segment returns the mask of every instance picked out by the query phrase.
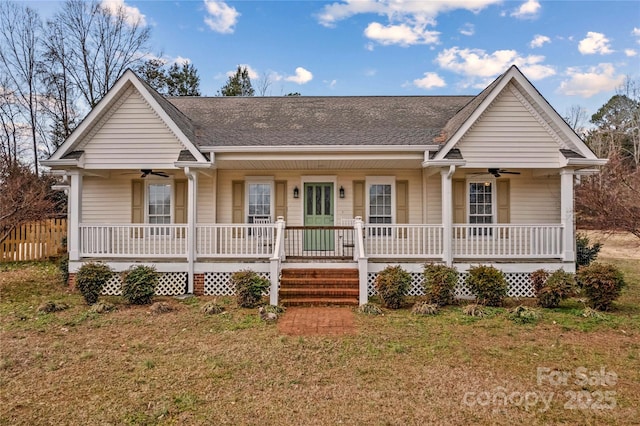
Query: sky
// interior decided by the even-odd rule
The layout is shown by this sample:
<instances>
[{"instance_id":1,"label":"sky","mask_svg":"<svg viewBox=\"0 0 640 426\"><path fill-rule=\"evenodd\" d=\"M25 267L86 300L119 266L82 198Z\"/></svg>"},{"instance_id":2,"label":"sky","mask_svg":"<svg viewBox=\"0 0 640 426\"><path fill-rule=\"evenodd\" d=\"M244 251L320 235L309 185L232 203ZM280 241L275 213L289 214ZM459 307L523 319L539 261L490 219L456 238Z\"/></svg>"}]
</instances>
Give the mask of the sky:
<instances>
[{"instance_id":1,"label":"sky","mask_svg":"<svg viewBox=\"0 0 640 426\"><path fill-rule=\"evenodd\" d=\"M151 27L151 51L169 62L191 62L198 71L202 95L214 96L238 65L247 66L255 89L265 78L270 82L265 95L278 96L293 92L308 96L397 95L473 95L478 93L512 64L516 65L560 114L565 116L571 106L578 105L586 109L589 117L610 98L627 77L640 83L640 1L449 0L421 1L377 0L315 1L101 0L106 6L125 6L129 18ZM39 10L46 20L60 4L31 0L29 5Z\"/></svg>"}]
</instances>

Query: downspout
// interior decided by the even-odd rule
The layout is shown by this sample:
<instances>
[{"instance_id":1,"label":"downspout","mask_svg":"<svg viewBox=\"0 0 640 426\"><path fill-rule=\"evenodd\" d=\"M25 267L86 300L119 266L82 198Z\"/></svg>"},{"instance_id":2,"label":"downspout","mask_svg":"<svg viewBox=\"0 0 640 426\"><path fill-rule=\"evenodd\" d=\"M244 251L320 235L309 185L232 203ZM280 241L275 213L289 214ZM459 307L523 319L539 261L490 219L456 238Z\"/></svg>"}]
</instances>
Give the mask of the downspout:
<instances>
[{"instance_id":1,"label":"downspout","mask_svg":"<svg viewBox=\"0 0 640 426\"><path fill-rule=\"evenodd\" d=\"M194 294L194 264L196 259L195 244L194 245L196 228L195 224L196 216L196 177L189 167L185 167L184 172L188 180L188 195L187 218L187 252L188 274L188 281L187 294Z\"/></svg>"}]
</instances>

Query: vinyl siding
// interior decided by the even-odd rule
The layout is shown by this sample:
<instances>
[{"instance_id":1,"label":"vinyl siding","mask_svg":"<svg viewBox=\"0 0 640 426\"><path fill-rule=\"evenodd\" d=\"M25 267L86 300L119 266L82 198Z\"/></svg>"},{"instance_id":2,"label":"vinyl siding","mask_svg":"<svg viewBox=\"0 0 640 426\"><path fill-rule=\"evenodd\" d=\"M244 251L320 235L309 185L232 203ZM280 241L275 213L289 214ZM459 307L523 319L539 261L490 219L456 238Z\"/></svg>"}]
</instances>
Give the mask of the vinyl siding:
<instances>
[{"instance_id":1,"label":"vinyl siding","mask_svg":"<svg viewBox=\"0 0 640 426\"><path fill-rule=\"evenodd\" d=\"M163 166L172 167L180 152L184 148L177 138L144 100L137 91L131 89L123 95L122 102L114 106L114 111L98 123L97 127L79 147L85 151L85 168L121 169L130 166L138 168L142 165L153 165L152 167L159 168Z\"/></svg>"},{"instance_id":2,"label":"vinyl siding","mask_svg":"<svg viewBox=\"0 0 640 426\"><path fill-rule=\"evenodd\" d=\"M219 223L232 223L232 181L246 180L246 176L267 176L277 181L287 181L287 223L293 226L302 226L303 216L302 206L303 200L301 177L300 171L278 171L226 170L218 170L217 198L218 197L217 215ZM341 185L344 189L346 195L343 200L336 196L335 217L335 224L339 225L342 219L352 218L353 207L352 200L354 180L365 180L367 176L390 175L373 170L359 170L354 172L346 171L326 172L325 176L332 177L337 176L336 195ZM422 202L422 179L421 170L409 170L395 174L396 180L406 180L409 184L409 223L421 223L423 215ZM300 191L300 198L293 199L293 189L296 185ZM304 175L322 176L320 173L308 173Z\"/></svg>"},{"instance_id":3,"label":"vinyl siding","mask_svg":"<svg viewBox=\"0 0 640 426\"><path fill-rule=\"evenodd\" d=\"M457 145L466 161L468 167L525 167L536 168L557 167L559 163L559 153L560 145L511 90L518 90L511 85L505 89L478 120Z\"/></svg>"},{"instance_id":4,"label":"vinyl siding","mask_svg":"<svg viewBox=\"0 0 640 426\"><path fill-rule=\"evenodd\" d=\"M131 196L132 187L130 178L126 177L113 176L109 179L94 177L84 177L83 182L82 207L82 218L81 222L85 223L104 224L126 224L131 223Z\"/></svg>"}]
</instances>

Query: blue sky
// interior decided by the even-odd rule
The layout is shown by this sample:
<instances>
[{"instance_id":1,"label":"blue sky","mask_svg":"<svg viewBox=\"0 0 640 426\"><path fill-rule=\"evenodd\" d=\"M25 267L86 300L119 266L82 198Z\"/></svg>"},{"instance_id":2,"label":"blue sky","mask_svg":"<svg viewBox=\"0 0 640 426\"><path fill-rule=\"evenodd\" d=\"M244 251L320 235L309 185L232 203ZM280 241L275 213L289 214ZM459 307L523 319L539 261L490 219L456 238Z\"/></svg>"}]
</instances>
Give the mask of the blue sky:
<instances>
[{"instance_id":1,"label":"blue sky","mask_svg":"<svg viewBox=\"0 0 640 426\"><path fill-rule=\"evenodd\" d=\"M202 95L214 96L237 65L248 65L256 87L257 80L267 76L271 83L265 94L277 96L298 91L303 95L341 96L356 95L443 95L476 94L514 62L562 116L571 105L581 105L591 115L613 95L626 76L640 81L640 1L542 1L448 0L426 1L373 0L335 1L166 1L102 0L107 3L124 5L131 19L139 19L152 28L152 49L168 61L191 61L200 73ZM47 18L54 8L52 3L30 1Z\"/></svg>"}]
</instances>

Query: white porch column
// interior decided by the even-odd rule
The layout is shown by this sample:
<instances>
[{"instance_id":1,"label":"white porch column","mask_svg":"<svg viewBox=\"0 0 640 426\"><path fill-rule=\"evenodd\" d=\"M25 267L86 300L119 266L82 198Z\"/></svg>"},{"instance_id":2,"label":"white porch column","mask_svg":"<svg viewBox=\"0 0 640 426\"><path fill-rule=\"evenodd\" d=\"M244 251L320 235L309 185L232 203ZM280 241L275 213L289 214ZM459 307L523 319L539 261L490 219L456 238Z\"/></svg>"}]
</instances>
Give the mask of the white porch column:
<instances>
[{"instance_id":1,"label":"white porch column","mask_svg":"<svg viewBox=\"0 0 640 426\"><path fill-rule=\"evenodd\" d=\"M185 174L188 179L187 222L187 251L188 273L188 280L187 293L193 294L194 290L194 264L197 259L196 244L196 231L197 209L197 173L190 171L188 167L185 167Z\"/></svg>"},{"instance_id":2,"label":"white porch column","mask_svg":"<svg viewBox=\"0 0 640 426\"><path fill-rule=\"evenodd\" d=\"M441 194L442 214L443 236L442 234L443 252L442 258L447 266L451 266L453 261L452 241L453 233L452 178L452 176L455 170L455 166L450 166L450 169L441 169Z\"/></svg>"},{"instance_id":3,"label":"white porch column","mask_svg":"<svg viewBox=\"0 0 640 426\"><path fill-rule=\"evenodd\" d=\"M576 260L575 247L575 233L574 210L574 170L570 169L563 169L560 171L561 183L561 222L563 226L563 260L567 262L573 262Z\"/></svg>"},{"instance_id":4,"label":"white porch column","mask_svg":"<svg viewBox=\"0 0 640 426\"><path fill-rule=\"evenodd\" d=\"M76 261L80 259L80 225L82 218L82 189L83 181L81 171L77 170L73 170L68 173L70 177L70 186L68 194L68 225L67 242L69 254L69 260Z\"/></svg>"}]
</instances>

